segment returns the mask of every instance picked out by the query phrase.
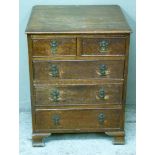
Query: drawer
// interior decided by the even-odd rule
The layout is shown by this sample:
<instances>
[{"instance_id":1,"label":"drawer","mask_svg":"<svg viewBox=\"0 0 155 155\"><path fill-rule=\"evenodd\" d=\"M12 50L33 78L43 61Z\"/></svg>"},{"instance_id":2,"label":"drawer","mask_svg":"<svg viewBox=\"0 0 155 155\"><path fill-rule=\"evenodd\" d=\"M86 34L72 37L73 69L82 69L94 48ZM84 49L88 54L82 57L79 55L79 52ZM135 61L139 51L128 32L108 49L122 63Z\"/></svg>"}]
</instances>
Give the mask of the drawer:
<instances>
[{"instance_id":1,"label":"drawer","mask_svg":"<svg viewBox=\"0 0 155 155\"><path fill-rule=\"evenodd\" d=\"M45 57L49 56L47 57L60 56L75 56L76 54L76 39L74 38L62 38L58 37L60 38L43 39L33 39L33 41L32 45L33 43L32 47L33 45L32 55L35 57Z\"/></svg>"},{"instance_id":2,"label":"drawer","mask_svg":"<svg viewBox=\"0 0 155 155\"><path fill-rule=\"evenodd\" d=\"M34 78L35 82L42 82L40 81L48 82L55 79L90 79L95 78L100 79L111 78L122 79L123 77L124 61L122 60L115 60L107 61L103 60L100 60L96 61L51 61L34 61L33 65L34 71Z\"/></svg>"},{"instance_id":3,"label":"drawer","mask_svg":"<svg viewBox=\"0 0 155 155\"><path fill-rule=\"evenodd\" d=\"M94 104L92 105L99 104L121 104L122 100L122 94L123 84L121 83L108 83L104 84L100 83L101 84L93 85L95 84L91 85L78 85L74 84L70 85L48 85L36 86L34 90L35 90L35 101L36 105L41 105L52 106L63 105L90 104Z\"/></svg>"},{"instance_id":4,"label":"drawer","mask_svg":"<svg viewBox=\"0 0 155 155\"><path fill-rule=\"evenodd\" d=\"M104 130L112 128L113 129L119 129L120 125L121 110L117 109L48 109L40 110L42 109L37 109L35 113L35 122L36 130L68 130L76 130L81 129L79 130L88 129L96 129L100 129Z\"/></svg>"},{"instance_id":5,"label":"drawer","mask_svg":"<svg viewBox=\"0 0 155 155\"><path fill-rule=\"evenodd\" d=\"M82 51L81 55L85 56L89 55L92 56L90 55L94 55L103 56L101 55L107 56L105 55L116 56L123 55L125 54L126 42L125 38L83 38L82 41Z\"/></svg>"}]
</instances>

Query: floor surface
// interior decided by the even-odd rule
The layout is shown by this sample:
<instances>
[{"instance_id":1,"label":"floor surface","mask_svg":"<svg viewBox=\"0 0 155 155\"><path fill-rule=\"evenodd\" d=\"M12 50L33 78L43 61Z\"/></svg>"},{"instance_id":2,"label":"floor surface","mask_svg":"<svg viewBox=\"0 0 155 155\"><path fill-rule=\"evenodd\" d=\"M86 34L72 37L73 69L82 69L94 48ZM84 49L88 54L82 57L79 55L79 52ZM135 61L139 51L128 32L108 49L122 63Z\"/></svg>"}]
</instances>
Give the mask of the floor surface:
<instances>
[{"instance_id":1,"label":"floor surface","mask_svg":"<svg viewBox=\"0 0 155 155\"><path fill-rule=\"evenodd\" d=\"M20 112L20 155L135 155L136 142L135 141L135 105L127 105L126 108L126 121L125 125L126 139L126 144L124 145L113 145L112 142L112 137L107 136L101 133L76 134L55 134L47 138L46 137L45 143L46 141L45 147L32 147L31 134L32 133L31 126L32 128L31 121L31 113L26 111Z\"/></svg>"}]
</instances>

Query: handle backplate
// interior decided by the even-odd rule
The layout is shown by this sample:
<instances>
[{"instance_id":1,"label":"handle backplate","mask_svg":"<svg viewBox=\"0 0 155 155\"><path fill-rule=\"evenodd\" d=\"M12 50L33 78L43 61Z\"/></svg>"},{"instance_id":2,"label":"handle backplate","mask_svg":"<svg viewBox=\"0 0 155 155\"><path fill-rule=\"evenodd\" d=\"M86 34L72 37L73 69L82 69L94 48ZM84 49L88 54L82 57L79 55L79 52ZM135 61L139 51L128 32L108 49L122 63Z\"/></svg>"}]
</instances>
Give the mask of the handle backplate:
<instances>
[{"instance_id":1,"label":"handle backplate","mask_svg":"<svg viewBox=\"0 0 155 155\"><path fill-rule=\"evenodd\" d=\"M100 49L99 48L100 53L102 53L107 52L109 47L109 42L107 40L103 40L99 43Z\"/></svg>"},{"instance_id":2,"label":"handle backplate","mask_svg":"<svg viewBox=\"0 0 155 155\"><path fill-rule=\"evenodd\" d=\"M99 67L99 72L100 76L106 76L107 74L107 66L105 64L101 64Z\"/></svg>"},{"instance_id":3,"label":"handle backplate","mask_svg":"<svg viewBox=\"0 0 155 155\"><path fill-rule=\"evenodd\" d=\"M50 75L53 77L58 77L59 75L59 69L57 65L56 64L52 64L50 67Z\"/></svg>"},{"instance_id":4,"label":"handle backplate","mask_svg":"<svg viewBox=\"0 0 155 155\"><path fill-rule=\"evenodd\" d=\"M105 93L104 88L100 88L98 92L98 94L99 98L104 99L105 95Z\"/></svg>"},{"instance_id":5,"label":"handle backplate","mask_svg":"<svg viewBox=\"0 0 155 155\"><path fill-rule=\"evenodd\" d=\"M50 100L52 100L54 102L58 102L60 99L60 93L58 89L53 89L50 94L51 98L50 96Z\"/></svg>"},{"instance_id":6,"label":"handle backplate","mask_svg":"<svg viewBox=\"0 0 155 155\"><path fill-rule=\"evenodd\" d=\"M53 115L52 118L53 123L55 126L60 125L60 116L58 115Z\"/></svg>"},{"instance_id":7,"label":"handle backplate","mask_svg":"<svg viewBox=\"0 0 155 155\"><path fill-rule=\"evenodd\" d=\"M99 113L98 116L98 120L99 124L103 125L102 124L104 123L105 117L104 113Z\"/></svg>"},{"instance_id":8,"label":"handle backplate","mask_svg":"<svg viewBox=\"0 0 155 155\"><path fill-rule=\"evenodd\" d=\"M50 43L51 48L51 52L52 54L56 54L57 50L58 44L56 40L52 40Z\"/></svg>"}]
</instances>

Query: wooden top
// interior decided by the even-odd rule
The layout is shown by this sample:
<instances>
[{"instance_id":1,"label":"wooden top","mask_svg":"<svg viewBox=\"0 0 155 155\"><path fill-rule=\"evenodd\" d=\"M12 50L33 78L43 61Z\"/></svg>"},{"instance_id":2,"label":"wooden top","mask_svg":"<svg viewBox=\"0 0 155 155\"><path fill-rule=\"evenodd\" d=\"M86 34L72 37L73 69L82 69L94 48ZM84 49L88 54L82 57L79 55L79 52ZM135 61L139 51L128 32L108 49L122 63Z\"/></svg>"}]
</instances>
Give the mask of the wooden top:
<instances>
[{"instance_id":1,"label":"wooden top","mask_svg":"<svg viewBox=\"0 0 155 155\"><path fill-rule=\"evenodd\" d=\"M115 5L85 5L81 6L77 5L73 6L73 5L66 6L66 5L62 6L58 5L53 6L47 5L40 5L38 6L34 6L26 29L26 33L30 34L34 34L59 33L110 33L129 33L132 31L131 30L125 19L123 14L119 6Z\"/></svg>"}]
</instances>

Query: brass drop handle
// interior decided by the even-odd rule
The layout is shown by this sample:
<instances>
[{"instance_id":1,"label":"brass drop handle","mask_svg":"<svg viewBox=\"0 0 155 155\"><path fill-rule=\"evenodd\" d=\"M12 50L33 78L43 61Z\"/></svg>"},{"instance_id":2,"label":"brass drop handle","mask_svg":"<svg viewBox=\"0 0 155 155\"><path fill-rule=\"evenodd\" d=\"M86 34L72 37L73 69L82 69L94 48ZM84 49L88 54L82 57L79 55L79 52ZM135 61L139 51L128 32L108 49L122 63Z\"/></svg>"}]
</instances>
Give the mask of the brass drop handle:
<instances>
[{"instance_id":1,"label":"brass drop handle","mask_svg":"<svg viewBox=\"0 0 155 155\"><path fill-rule=\"evenodd\" d=\"M100 88L96 96L96 99L99 100L109 100L110 96L107 94L106 93L104 89L105 88Z\"/></svg>"},{"instance_id":2,"label":"brass drop handle","mask_svg":"<svg viewBox=\"0 0 155 155\"><path fill-rule=\"evenodd\" d=\"M105 118L105 117L104 113L99 113L98 117L98 121L101 126L104 122Z\"/></svg>"},{"instance_id":3,"label":"brass drop handle","mask_svg":"<svg viewBox=\"0 0 155 155\"><path fill-rule=\"evenodd\" d=\"M53 77L58 77L59 75L59 69L57 65L56 64L52 64L50 67L50 73L49 74Z\"/></svg>"},{"instance_id":4,"label":"brass drop handle","mask_svg":"<svg viewBox=\"0 0 155 155\"><path fill-rule=\"evenodd\" d=\"M101 64L99 67L99 75L102 76L106 76L107 74L107 66L105 64Z\"/></svg>"},{"instance_id":5,"label":"brass drop handle","mask_svg":"<svg viewBox=\"0 0 155 155\"><path fill-rule=\"evenodd\" d=\"M101 40L103 41L99 42L100 50L99 48L100 53L103 53L108 51L109 46L109 42L106 40Z\"/></svg>"},{"instance_id":6,"label":"brass drop handle","mask_svg":"<svg viewBox=\"0 0 155 155\"><path fill-rule=\"evenodd\" d=\"M60 125L60 116L58 115L53 115L52 118L53 123L55 126Z\"/></svg>"},{"instance_id":7,"label":"brass drop handle","mask_svg":"<svg viewBox=\"0 0 155 155\"><path fill-rule=\"evenodd\" d=\"M51 48L51 52L52 54L56 54L57 50L58 44L56 40L52 40L50 43Z\"/></svg>"},{"instance_id":8,"label":"brass drop handle","mask_svg":"<svg viewBox=\"0 0 155 155\"><path fill-rule=\"evenodd\" d=\"M53 89L50 94L51 98L50 96L50 100L52 100L54 102L58 102L60 99L60 93L58 89Z\"/></svg>"},{"instance_id":9,"label":"brass drop handle","mask_svg":"<svg viewBox=\"0 0 155 155\"><path fill-rule=\"evenodd\" d=\"M100 88L98 94L99 98L104 99L105 95L105 93L104 88Z\"/></svg>"}]
</instances>

